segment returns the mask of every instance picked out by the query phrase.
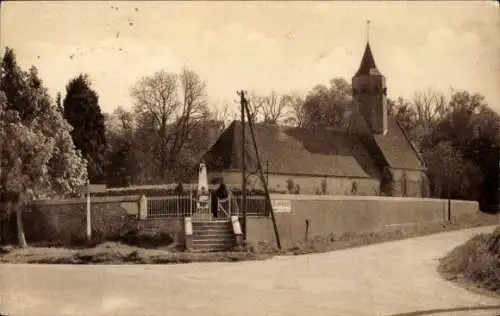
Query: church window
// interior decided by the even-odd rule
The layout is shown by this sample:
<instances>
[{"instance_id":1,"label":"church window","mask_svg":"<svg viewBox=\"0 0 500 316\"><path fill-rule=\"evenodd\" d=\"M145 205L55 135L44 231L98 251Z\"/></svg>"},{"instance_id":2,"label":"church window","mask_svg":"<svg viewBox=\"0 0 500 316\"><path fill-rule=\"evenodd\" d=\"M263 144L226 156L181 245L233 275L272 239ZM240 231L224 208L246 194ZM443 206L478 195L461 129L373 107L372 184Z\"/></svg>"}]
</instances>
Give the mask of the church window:
<instances>
[{"instance_id":1,"label":"church window","mask_svg":"<svg viewBox=\"0 0 500 316\"><path fill-rule=\"evenodd\" d=\"M403 197L407 196L407 191L408 181L407 177L406 172L403 172L402 183L402 195Z\"/></svg>"},{"instance_id":2,"label":"church window","mask_svg":"<svg viewBox=\"0 0 500 316\"><path fill-rule=\"evenodd\" d=\"M352 184L351 193L352 195L356 195L357 193L357 182L355 181L354 180Z\"/></svg>"},{"instance_id":3,"label":"church window","mask_svg":"<svg viewBox=\"0 0 500 316\"><path fill-rule=\"evenodd\" d=\"M322 179L321 184L321 193L324 195L328 194L327 193L327 181L326 179Z\"/></svg>"}]
</instances>

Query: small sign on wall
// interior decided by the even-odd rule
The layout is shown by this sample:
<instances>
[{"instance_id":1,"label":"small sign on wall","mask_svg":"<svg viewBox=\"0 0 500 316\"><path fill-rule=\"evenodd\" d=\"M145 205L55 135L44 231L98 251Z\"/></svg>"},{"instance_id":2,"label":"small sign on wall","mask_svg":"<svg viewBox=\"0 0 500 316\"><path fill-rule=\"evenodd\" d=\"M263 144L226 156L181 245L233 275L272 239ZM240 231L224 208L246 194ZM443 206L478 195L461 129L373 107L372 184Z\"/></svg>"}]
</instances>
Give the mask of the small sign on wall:
<instances>
[{"instance_id":1,"label":"small sign on wall","mask_svg":"<svg viewBox=\"0 0 500 316\"><path fill-rule=\"evenodd\" d=\"M273 208L274 212L280 213L281 212L291 212L291 201L289 200L281 200L283 199L277 200L271 199L271 204Z\"/></svg>"}]
</instances>

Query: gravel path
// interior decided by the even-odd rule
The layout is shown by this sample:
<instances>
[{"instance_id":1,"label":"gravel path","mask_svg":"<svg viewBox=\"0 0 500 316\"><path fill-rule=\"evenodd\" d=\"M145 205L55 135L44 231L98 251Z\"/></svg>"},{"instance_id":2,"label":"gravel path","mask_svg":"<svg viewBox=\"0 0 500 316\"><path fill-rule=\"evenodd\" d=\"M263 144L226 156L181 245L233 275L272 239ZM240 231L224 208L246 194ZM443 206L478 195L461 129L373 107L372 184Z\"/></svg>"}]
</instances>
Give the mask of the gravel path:
<instances>
[{"instance_id":1,"label":"gravel path","mask_svg":"<svg viewBox=\"0 0 500 316\"><path fill-rule=\"evenodd\" d=\"M493 231L493 227L483 227L327 253L290 257L280 257L265 261L230 263L199 263L176 265L17 265L5 264L0 266L0 313L14 316L101 315L232 315L244 316L266 315L406 315L500 315L500 300L472 293L452 283L441 279L436 270L437 260L454 247L464 242L477 233ZM496 304L498 309L484 308ZM479 308L474 310L463 310L469 307Z\"/></svg>"}]
</instances>

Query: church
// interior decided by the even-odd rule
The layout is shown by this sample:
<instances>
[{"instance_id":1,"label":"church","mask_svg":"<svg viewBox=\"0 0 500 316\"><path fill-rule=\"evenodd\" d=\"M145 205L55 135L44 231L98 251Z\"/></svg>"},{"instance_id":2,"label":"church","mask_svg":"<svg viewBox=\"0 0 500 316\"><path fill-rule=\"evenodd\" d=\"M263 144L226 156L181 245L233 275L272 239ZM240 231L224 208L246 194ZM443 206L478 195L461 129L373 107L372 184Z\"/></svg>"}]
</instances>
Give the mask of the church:
<instances>
[{"instance_id":1,"label":"church","mask_svg":"<svg viewBox=\"0 0 500 316\"><path fill-rule=\"evenodd\" d=\"M360 65L352 80L353 102L348 127L344 129L311 129L263 124L254 124L255 136L262 165L270 192L282 192L297 194L391 196L428 197L428 182L423 161L402 127L395 118L388 115L386 96L387 92L385 76L377 69L369 42L367 42ZM209 180L214 182L221 178L228 185L240 186L242 158L241 121L234 121L221 135L203 157L207 167ZM263 188L259 178L255 153L248 125L246 131L246 162L248 173L247 187L255 189Z\"/></svg>"}]
</instances>

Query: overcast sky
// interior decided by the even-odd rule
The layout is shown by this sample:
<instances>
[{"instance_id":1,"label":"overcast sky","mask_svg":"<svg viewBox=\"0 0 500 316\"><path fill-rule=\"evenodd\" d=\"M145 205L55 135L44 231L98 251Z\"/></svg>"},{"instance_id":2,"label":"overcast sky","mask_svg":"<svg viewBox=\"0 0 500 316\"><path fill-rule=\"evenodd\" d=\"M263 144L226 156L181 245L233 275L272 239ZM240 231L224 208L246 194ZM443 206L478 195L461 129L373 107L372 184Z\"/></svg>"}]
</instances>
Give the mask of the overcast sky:
<instances>
[{"instance_id":1,"label":"overcast sky","mask_svg":"<svg viewBox=\"0 0 500 316\"><path fill-rule=\"evenodd\" d=\"M366 39L366 20L371 20L370 41L378 68L386 76L389 97L410 97L414 91L433 87L449 94L451 87L482 93L495 111L500 112L500 29L499 8L495 1L431 2L284 2L155 2L79 1L57 2L2 2L0 45L14 48L22 67L34 65L39 68L41 77L54 97L57 91L63 91L68 80L82 72L90 75L94 89L98 92L102 109L108 113L118 106L131 107L130 87L139 77L151 74L158 70L179 71L184 65L192 68L206 81L209 95L215 104L236 99L236 90L243 89L265 93L274 89L279 92L306 92L317 84L327 84L331 77L344 77L349 81L359 65Z\"/></svg>"}]
</instances>

